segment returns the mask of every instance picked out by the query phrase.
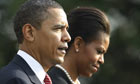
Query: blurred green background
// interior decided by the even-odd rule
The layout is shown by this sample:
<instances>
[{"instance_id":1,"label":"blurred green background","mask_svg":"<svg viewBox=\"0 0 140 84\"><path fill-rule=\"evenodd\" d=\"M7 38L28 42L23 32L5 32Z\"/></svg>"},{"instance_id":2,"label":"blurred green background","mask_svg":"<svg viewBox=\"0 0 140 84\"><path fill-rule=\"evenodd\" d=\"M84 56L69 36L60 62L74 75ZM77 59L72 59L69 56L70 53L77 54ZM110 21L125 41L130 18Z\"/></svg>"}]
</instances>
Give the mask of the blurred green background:
<instances>
[{"instance_id":1,"label":"blurred green background","mask_svg":"<svg viewBox=\"0 0 140 84\"><path fill-rule=\"evenodd\" d=\"M78 6L93 6L98 8L105 12L109 18L111 25L111 40L109 49L107 54L105 54L105 64L101 66L101 69L95 74L90 78L82 77L80 77L81 84L140 84L140 0L55 0L58 2L63 6L66 12ZM18 49L18 43L17 45L16 37L13 30L13 18L20 5L27 0L0 0L0 68L7 64L13 57L16 53Z\"/></svg>"}]
</instances>

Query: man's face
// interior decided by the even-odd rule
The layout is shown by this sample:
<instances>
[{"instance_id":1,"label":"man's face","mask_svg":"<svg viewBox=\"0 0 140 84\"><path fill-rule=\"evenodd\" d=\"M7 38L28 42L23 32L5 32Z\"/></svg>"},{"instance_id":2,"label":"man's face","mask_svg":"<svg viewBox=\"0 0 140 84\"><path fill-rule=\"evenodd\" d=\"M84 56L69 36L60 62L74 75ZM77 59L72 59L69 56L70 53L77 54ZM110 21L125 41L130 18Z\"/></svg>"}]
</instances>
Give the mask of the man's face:
<instances>
[{"instance_id":1,"label":"man's face","mask_svg":"<svg viewBox=\"0 0 140 84\"><path fill-rule=\"evenodd\" d=\"M62 10L64 9L56 8L50 8L48 9L49 13L49 17L45 20L42 22L41 27L39 30L36 30L36 35L35 42L36 40L35 47L36 45L38 49L37 50L39 56L39 60L43 66L48 66L53 65L57 63L62 63L64 61L64 57L66 52L65 50L66 50L68 46L67 43L68 42L72 39L71 38L68 32L67 33L68 24L66 15L64 11Z\"/></svg>"}]
</instances>

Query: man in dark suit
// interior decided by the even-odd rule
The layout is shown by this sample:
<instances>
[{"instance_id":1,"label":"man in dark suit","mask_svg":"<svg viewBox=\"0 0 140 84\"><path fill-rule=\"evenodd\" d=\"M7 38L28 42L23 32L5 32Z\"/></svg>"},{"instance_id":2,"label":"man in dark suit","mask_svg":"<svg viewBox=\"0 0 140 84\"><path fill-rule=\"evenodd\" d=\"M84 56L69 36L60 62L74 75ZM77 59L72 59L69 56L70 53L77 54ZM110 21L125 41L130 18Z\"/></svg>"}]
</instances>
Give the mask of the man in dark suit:
<instances>
[{"instance_id":1,"label":"man in dark suit","mask_svg":"<svg viewBox=\"0 0 140 84\"><path fill-rule=\"evenodd\" d=\"M68 43L71 39L68 32L67 33L68 24L66 15L63 9L57 2L50 0L27 0L21 7L18 11L15 17L14 22L14 28L17 38L19 45L19 49L16 56L14 58L7 66L3 67L0 71L0 84L44 84L44 80L46 73L51 66L58 63L62 63L64 60L64 56L66 52L67 47L67 41Z\"/></svg>"}]
</instances>

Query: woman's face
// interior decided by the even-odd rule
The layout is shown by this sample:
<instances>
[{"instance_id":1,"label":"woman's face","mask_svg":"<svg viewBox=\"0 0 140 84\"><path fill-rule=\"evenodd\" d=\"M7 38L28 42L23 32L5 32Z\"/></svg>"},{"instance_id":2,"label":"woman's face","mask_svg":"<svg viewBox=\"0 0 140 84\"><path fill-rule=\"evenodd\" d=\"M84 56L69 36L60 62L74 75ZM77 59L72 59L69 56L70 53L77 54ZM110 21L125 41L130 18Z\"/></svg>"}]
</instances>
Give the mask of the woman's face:
<instances>
[{"instance_id":1,"label":"woman's face","mask_svg":"<svg viewBox=\"0 0 140 84\"><path fill-rule=\"evenodd\" d=\"M92 75L93 74L98 71L99 67L100 69L100 64L103 64L104 62L104 55L106 52L108 48L109 44L109 36L106 34L102 32L100 32L97 38L98 38L98 39L86 44L84 42L82 43L80 49L79 47L79 52L76 53L78 53L77 64L78 74L84 76L91 77Z\"/></svg>"}]
</instances>

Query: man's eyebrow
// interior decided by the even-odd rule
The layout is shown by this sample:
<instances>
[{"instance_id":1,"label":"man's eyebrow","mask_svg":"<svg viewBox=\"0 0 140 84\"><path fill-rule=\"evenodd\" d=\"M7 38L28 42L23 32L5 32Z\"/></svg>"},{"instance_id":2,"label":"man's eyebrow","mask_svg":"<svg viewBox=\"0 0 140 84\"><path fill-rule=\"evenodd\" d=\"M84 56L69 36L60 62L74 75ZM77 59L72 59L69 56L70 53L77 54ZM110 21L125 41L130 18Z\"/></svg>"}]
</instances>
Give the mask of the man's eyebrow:
<instances>
[{"instance_id":1,"label":"man's eyebrow","mask_svg":"<svg viewBox=\"0 0 140 84\"><path fill-rule=\"evenodd\" d=\"M65 28L67 26L64 24L56 24L58 25L54 25L53 28Z\"/></svg>"}]
</instances>

